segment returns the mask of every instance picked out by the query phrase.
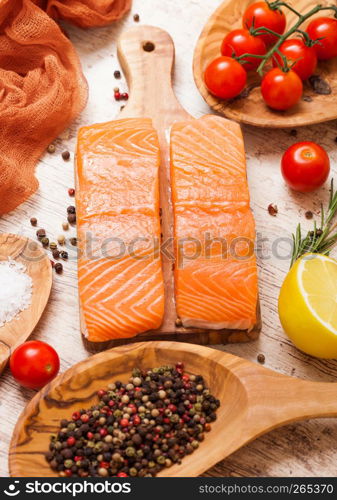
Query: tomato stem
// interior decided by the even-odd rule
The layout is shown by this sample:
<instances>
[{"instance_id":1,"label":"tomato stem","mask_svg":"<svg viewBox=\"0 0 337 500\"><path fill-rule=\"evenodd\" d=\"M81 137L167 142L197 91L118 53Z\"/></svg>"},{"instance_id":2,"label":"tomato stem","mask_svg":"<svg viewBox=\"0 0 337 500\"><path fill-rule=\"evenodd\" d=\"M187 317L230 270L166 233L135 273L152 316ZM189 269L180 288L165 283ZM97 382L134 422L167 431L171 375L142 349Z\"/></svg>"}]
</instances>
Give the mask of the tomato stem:
<instances>
[{"instance_id":1,"label":"tomato stem","mask_svg":"<svg viewBox=\"0 0 337 500\"><path fill-rule=\"evenodd\" d=\"M334 11L334 17L337 18L337 6L331 6L325 7L321 5L317 5L305 14L301 14L287 3L283 1L276 0L276 1L267 4L274 10L283 6L287 8L299 17L297 21L285 34L281 35L272 31L264 27L257 28L255 31L255 37L257 34L270 33L280 38L277 41L265 55L257 57L261 57L261 62L256 71L263 77L263 70L267 62L272 59L275 53L279 53L279 49L283 42L289 38L293 33L300 32L304 36L307 44L313 44L318 42L312 41L307 33L299 29L303 23L318 12L327 10ZM238 59L255 56L251 54L245 54ZM284 69L287 71L287 65Z\"/></svg>"}]
</instances>

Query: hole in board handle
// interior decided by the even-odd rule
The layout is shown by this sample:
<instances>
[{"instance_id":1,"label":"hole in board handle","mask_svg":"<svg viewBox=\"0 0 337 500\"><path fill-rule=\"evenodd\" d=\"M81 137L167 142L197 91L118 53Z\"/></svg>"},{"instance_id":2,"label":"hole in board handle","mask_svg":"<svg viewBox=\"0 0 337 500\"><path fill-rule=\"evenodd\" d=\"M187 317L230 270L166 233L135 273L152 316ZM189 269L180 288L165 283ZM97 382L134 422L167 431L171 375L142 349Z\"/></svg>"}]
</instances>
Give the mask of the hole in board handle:
<instances>
[{"instance_id":1,"label":"hole in board handle","mask_svg":"<svg viewBox=\"0 0 337 500\"><path fill-rule=\"evenodd\" d=\"M142 45L144 51L149 52L151 52L155 50L155 44L153 42L149 41L144 41Z\"/></svg>"}]
</instances>

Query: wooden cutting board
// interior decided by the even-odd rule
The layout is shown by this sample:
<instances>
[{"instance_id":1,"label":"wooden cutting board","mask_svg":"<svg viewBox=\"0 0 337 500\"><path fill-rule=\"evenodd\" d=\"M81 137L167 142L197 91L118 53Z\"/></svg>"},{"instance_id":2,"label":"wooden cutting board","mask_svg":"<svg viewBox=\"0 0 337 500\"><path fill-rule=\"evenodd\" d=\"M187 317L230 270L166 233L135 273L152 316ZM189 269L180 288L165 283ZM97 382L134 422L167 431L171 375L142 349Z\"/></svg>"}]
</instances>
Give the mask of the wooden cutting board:
<instances>
[{"instance_id":1,"label":"wooden cutting board","mask_svg":"<svg viewBox=\"0 0 337 500\"><path fill-rule=\"evenodd\" d=\"M174 271L172 259L169 255L174 255L173 246L173 214L171 198L170 173L170 157L169 144L170 128L174 122L194 119L179 103L172 88L172 75L174 64L174 44L168 33L156 27L148 26L137 26L122 34L118 43L118 56L130 89L130 97L127 104L117 118L133 118L144 117L151 118L158 133L161 151L160 190L163 241L169 243L165 245L166 252L163 256L163 269L165 288L165 315L163 323L159 329L146 332L129 339L120 339L103 343L90 343L85 341L89 349L95 351L109 347L137 341L152 340L177 340L202 344L219 344L229 342L243 342L258 338L261 327L260 310L258 306L258 323L251 331L237 330L209 330L183 327L178 325L175 305L174 286ZM85 331L83 315L81 313L81 332Z\"/></svg>"}]
</instances>

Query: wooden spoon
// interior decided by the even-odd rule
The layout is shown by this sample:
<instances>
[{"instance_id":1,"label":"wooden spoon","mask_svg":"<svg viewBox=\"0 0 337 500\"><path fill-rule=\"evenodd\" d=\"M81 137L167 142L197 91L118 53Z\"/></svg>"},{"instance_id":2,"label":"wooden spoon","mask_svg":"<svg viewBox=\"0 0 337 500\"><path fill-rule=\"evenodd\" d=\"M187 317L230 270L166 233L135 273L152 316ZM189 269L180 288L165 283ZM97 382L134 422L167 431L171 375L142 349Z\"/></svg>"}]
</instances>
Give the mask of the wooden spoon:
<instances>
[{"instance_id":1,"label":"wooden spoon","mask_svg":"<svg viewBox=\"0 0 337 500\"><path fill-rule=\"evenodd\" d=\"M195 453L184 458L181 465L174 465L158 474L163 477L190 477L199 475L244 445L261 435L277 427L302 419L337 416L337 384L310 382L282 375L243 359L217 350L197 345L173 342L146 342L119 347L96 355L79 363L58 377L33 398L21 415L15 428L10 447L9 460L10 475L16 477L48 477L57 475L50 468L43 455L48 450L50 434L57 432L61 419L69 419L73 411L89 407L98 401L96 391L116 380L127 381L133 368L146 369L183 361L188 372L203 375L211 391L222 402L210 432Z\"/></svg>"},{"instance_id":2,"label":"wooden spoon","mask_svg":"<svg viewBox=\"0 0 337 500\"><path fill-rule=\"evenodd\" d=\"M323 122L337 118L336 94L337 90L337 57L324 63L320 62L316 72L330 84L332 91L331 95L319 95L314 93L308 83L305 84L304 93L307 101L303 100L293 108L285 112L274 111L267 107L262 98L260 87L260 78L254 71L249 75L248 88L253 88L247 97L226 101L218 99L209 93L204 83L204 70L212 60L221 55L220 51L222 40L229 31L242 27L242 15L252 0L225 0L208 20L202 32L195 48L193 68L195 81L200 93L211 108L229 118L247 124L263 127L277 128L303 126ZM294 0L289 3L300 12L307 12L319 3L315 0ZM297 17L287 9L283 8L290 26L294 24ZM327 6L332 4L331 0L321 0L320 4ZM318 13L316 17L332 14L326 13Z\"/></svg>"},{"instance_id":3,"label":"wooden spoon","mask_svg":"<svg viewBox=\"0 0 337 500\"><path fill-rule=\"evenodd\" d=\"M0 373L2 372L12 351L29 337L39 320L47 303L50 293L52 281L52 271L49 259L39 244L25 237L17 235L4 233L0 235L0 261L11 259L22 263L33 282L32 297L32 301L30 307L19 314L18 317L0 327Z\"/></svg>"}]
</instances>

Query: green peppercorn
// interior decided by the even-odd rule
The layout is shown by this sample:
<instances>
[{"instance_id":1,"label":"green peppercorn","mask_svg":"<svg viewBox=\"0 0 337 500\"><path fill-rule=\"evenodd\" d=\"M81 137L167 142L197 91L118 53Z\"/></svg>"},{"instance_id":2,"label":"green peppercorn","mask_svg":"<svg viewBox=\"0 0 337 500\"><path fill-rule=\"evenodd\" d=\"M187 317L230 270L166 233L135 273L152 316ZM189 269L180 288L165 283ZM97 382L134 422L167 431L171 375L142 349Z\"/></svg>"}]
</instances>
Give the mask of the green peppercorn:
<instances>
[{"instance_id":1,"label":"green peppercorn","mask_svg":"<svg viewBox=\"0 0 337 500\"><path fill-rule=\"evenodd\" d=\"M137 476L138 472L136 468L135 467L131 467L133 468L130 468L129 472L130 476L134 477Z\"/></svg>"},{"instance_id":2,"label":"green peppercorn","mask_svg":"<svg viewBox=\"0 0 337 500\"><path fill-rule=\"evenodd\" d=\"M125 452L128 457L132 457L135 456L136 452L135 448L133 447L127 447L125 451Z\"/></svg>"}]
</instances>

